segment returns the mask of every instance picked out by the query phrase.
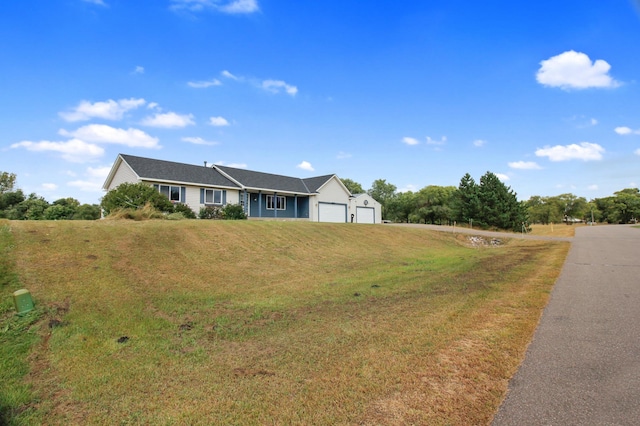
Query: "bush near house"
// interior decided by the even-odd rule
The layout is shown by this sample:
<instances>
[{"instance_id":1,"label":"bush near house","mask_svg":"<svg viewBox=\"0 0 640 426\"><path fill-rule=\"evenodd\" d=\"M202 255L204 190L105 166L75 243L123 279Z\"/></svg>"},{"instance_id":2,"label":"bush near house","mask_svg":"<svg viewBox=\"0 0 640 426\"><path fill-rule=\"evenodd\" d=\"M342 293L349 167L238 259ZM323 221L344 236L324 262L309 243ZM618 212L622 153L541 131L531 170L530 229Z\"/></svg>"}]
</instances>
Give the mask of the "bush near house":
<instances>
[{"instance_id":1,"label":"bush near house","mask_svg":"<svg viewBox=\"0 0 640 426\"><path fill-rule=\"evenodd\" d=\"M201 208L198 216L201 219L243 220L248 218L243 209L241 205L237 204L229 204L224 207L210 206L206 206Z\"/></svg>"}]
</instances>

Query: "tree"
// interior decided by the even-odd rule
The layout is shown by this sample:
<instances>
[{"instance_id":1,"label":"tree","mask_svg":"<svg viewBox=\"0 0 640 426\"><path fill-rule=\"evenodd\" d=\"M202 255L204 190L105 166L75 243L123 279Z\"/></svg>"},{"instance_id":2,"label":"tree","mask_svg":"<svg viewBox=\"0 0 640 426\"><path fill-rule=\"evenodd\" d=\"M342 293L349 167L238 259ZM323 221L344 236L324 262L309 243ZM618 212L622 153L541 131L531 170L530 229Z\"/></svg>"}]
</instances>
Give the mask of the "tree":
<instances>
[{"instance_id":1,"label":"tree","mask_svg":"<svg viewBox=\"0 0 640 426\"><path fill-rule=\"evenodd\" d=\"M167 197L149 185L144 183L122 183L114 189L110 191L102 198L101 205L102 209L108 214L116 210L123 209L141 209L145 204L149 203L157 210L163 212L173 212L173 205Z\"/></svg>"},{"instance_id":2,"label":"tree","mask_svg":"<svg viewBox=\"0 0 640 426\"><path fill-rule=\"evenodd\" d=\"M12 173L4 172L0 172L0 194L2 194L13 191L16 179L16 175Z\"/></svg>"},{"instance_id":3,"label":"tree","mask_svg":"<svg viewBox=\"0 0 640 426\"><path fill-rule=\"evenodd\" d=\"M583 197L578 197L572 194L568 193L566 194L562 194L556 197L557 202L562 209L564 218L569 224L570 219L584 219L588 206L586 199Z\"/></svg>"},{"instance_id":4,"label":"tree","mask_svg":"<svg viewBox=\"0 0 640 426\"><path fill-rule=\"evenodd\" d=\"M629 188L615 192L614 196L595 200L596 204L603 215L603 219L610 223L626 223L635 222L640 216L640 191L636 188Z\"/></svg>"},{"instance_id":5,"label":"tree","mask_svg":"<svg viewBox=\"0 0 640 426\"><path fill-rule=\"evenodd\" d=\"M9 218L9 210L13 208L25 200L26 198L22 190L18 189L17 191L11 192L0 193L0 217L5 218Z\"/></svg>"},{"instance_id":6,"label":"tree","mask_svg":"<svg viewBox=\"0 0 640 426\"><path fill-rule=\"evenodd\" d=\"M411 216L416 209L416 194L410 191L399 193L389 201L386 210L388 219L398 222L409 222Z\"/></svg>"},{"instance_id":7,"label":"tree","mask_svg":"<svg viewBox=\"0 0 640 426\"><path fill-rule=\"evenodd\" d=\"M59 199L53 202L52 205L47 208L44 213L44 219L49 220L71 220L80 204L76 199L68 197L70 198L65 198Z\"/></svg>"},{"instance_id":8,"label":"tree","mask_svg":"<svg viewBox=\"0 0 640 426\"><path fill-rule=\"evenodd\" d=\"M19 203L14 205L5 211L6 215L6 218L13 220L40 220L44 219L44 212L49 207L49 203L43 198L32 192L28 197Z\"/></svg>"},{"instance_id":9,"label":"tree","mask_svg":"<svg viewBox=\"0 0 640 426\"><path fill-rule=\"evenodd\" d=\"M480 182L478 185L468 173L462 178L455 197L456 216L462 223L471 222L485 228L492 227L516 231L521 231L528 221L526 204L517 201L517 195L494 174L489 171L480 178Z\"/></svg>"},{"instance_id":10,"label":"tree","mask_svg":"<svg viewBox=\"0 0 640 426\"><path fill-rule=\"evenodd\" d=\"M452 186L442 186L430 185L420 190L416 195L416 200L417 208L416 215L419 222L424 221L424 223L436 223L440 224L453 220L453 207L454 197L456 193L456 188Z\"/></svg>"},{"instance_id":11,"label":"tree","mask_svg":"<svg viewBox=\"0 0 640 426\"><path fill-rule=\"evenodd\" d=\"M371 187L367 193L373 198L381 204L382 208L382 218L387 220L387 215L386 208L396 195L396 191L397 187L395 185L388 183L383 179L378 179L373 182Z\"/></svg>"},{"instance_id":12,"label":"tree","mask_svg":"<svg viewBox=\"0 0 640 426\"><path fill-rule=\"evenodd\" d=\"M74 220L98 220L101 216L101 209L99 205L93 204L81 204L76 210L72 218Z\"/></svg>"},{"instance_id":13,"label":"tree","mask_svg":"<svg viewBox=\"0 0 640 426\"><path fill-rule=\"evenodd\" d=\"M352 194L361 194L365 193L365 192L360 183L358 183L350 179L346 178L340 180L342 181L342 182L345 186L350 192Z\"/></svg>"},{"instance_id":14,"label":"tree","mask_svg":"<svg viewBox=\"0 0 640 426\"><path fill-rule=\"evenodd\" d=\"M494 174L488 171L480 180L478 199L480 203L480 214L479 221L482 226L493 227L515 231L521 231L523 226L528 222L528 219L525 205L517 200L517 195Z\"/></svg>"},{"instance_id":15,"label":"tree","mask_svg":"<svg viewBox=\"0 0 640 426\"><path fill-rule=\"evenodd\" d=\"M474 179L467 172L461 179L458 189L454 197L454 215L457 221L463 223L470 223L474 220L478 220L480 203L478 196L479 189Z\"/></svg>"}]
</instances>

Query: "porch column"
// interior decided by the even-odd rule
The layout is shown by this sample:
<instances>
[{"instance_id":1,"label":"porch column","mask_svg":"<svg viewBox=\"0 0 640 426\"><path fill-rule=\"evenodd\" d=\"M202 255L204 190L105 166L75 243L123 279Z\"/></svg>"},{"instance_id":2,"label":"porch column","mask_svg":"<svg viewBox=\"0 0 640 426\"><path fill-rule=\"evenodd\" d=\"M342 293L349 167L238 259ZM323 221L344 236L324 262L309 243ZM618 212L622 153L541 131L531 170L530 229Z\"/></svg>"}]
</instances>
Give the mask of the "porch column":
<instances>
[{"instance_id":1,"label":"porch column","mask_svg":"<svg viewBox=\"0 0 640 426\"><path fill-rule=\"evenodd\" d=\"M262 191L258 191L258 217L262 217Z\"/></svg>"},{"instance_id":2,"label":"porch column","mask_svg":"<svg viewBox=\"0 0 640 426\"><path fill-rule=\"evenodd\" d=\"M298 198L296 193L294 196L294 218L298 219L298 205L297 200Z\"/></svg>"},{"instance_id":3,"label":"porch column","mask_svg":"<svg viewBox=\"0 0 640 426\"><path fill-rule=\"evenodd\" d=\"M277 193L274 193L273 197L274 211L274 218L276 218L278 217L277 200Z\"/></svg>"}]
</instances>

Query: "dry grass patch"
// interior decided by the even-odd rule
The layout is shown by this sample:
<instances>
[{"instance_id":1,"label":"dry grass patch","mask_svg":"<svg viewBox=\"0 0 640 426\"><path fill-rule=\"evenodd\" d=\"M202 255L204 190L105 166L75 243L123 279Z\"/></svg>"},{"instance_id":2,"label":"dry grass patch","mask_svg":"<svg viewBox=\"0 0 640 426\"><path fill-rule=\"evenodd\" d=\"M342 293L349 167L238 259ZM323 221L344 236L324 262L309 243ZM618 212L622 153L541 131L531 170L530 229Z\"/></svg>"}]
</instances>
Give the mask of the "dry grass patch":
<instances>
[{"instance_id":1,"label":"dry grass patch","mask_svg":"<svg viewBox=\"0 0 640 426\"><path fill-rule=\"evenodd\" d=\"M545 225L537 224L531 225L531 230L530 234L540 236L563 237L571 237L575 236L575 229L579 227L585 226L585 224L576 224L568 225L564 223L557 224L551 224Z\"/></svg>"},{"instance_id":2,"label":"dry grass patch","mask_svg":"<svg viewBox=\"0 0 640 426\"><path fill-rule=\"evenodd\" d=\"M281 222L225 222L189 221L101 222L30 222L10 223L16 241L15 258L21 281L47 313L41 325L41 342L32 349L30 381L40 400L33 404L49 424L480 424L489 422L503 397L509 379L519 363L566 254L569 244L513 240L500 247L472 248L451 234L412 228ZM46 325L53 319L59 322L52 329Z\"/></svg>"}]
</instances>

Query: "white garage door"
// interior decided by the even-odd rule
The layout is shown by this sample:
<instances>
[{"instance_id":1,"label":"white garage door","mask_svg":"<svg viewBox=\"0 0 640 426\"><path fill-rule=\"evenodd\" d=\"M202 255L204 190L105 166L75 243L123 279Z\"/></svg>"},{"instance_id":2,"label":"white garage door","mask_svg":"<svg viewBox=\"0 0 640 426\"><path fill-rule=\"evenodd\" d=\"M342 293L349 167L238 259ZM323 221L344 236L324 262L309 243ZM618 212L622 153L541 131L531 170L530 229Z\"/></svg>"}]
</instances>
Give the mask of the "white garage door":
<instances>
[{"instance_id":1,"label":"white garage door","mask_svg":"<svg viewBox=\"0 0 640 426\"><path fill-rule=\"evenodd\" d=\"M319 203L319 215L318 222L327 222L344 223L346 222L347 208L347 204L341 204Z\"/></svg>"},{"instance_id":2,"label":"white garage door","mask_svg":"<svg viewBox=\"0 0 640 426\"><path fill-rule=\"evenodd\" d=\"M371 207L356 207L356 223L367 223L371 224L375 223L375 209Z\"/></svg>"}]
</instances>

